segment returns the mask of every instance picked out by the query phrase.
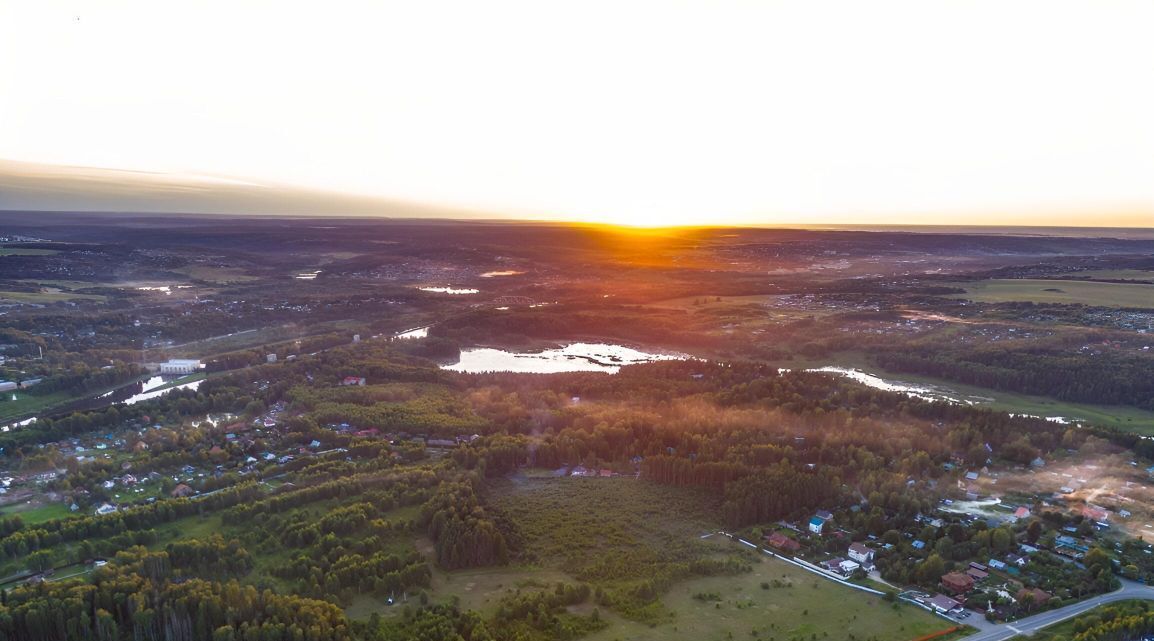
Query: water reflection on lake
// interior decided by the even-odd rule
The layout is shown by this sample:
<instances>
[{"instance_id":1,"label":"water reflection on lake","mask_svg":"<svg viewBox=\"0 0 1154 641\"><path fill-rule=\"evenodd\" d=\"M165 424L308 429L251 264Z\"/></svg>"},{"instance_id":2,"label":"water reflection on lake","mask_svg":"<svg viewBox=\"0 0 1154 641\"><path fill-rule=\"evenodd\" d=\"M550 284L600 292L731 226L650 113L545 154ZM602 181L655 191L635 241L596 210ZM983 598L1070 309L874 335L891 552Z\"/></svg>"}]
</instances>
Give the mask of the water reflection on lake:
<instances>
[{"instance_id":1,"label":"water reflection on lake","mask_svg":"<svg viewBox=\"0 0 1154 641\"><path fill-rule=\"evenodd\" d=\"M413 339L426 338L428 335L429 326L426 326L413 329L393 335L395 339Z\"/></svg>"},{"instance_id":2,"label":"water reflection on lake","mask_svg":"<svg viewBox=\"0 0 1154 641\"><path fill-rule=\"evenodd\" d=\"M417 287L420 291L458 295L477 294L480 290L473 288L464 288L442 287L424 286L426 287Z\"/></svg>"},{"instance_id":3,"label":"water reflection on lake","mask_svg":"<svg viewBox=\"0 0 1154 641\"><path fill-rule=\"evenodd\" d=\"M447 370L472 373L494 372L549 373L584 371L593 371L616 373L621 366L660 360L682 360L688 357L680 354L661 354L644 352L618 345L599 343L573 343L560 348L534 352L512 352L498 349L482 348L462 350L460 362L441 367Z\"/></svg>"},{"instance_id":4,"label":"water reflection on lake","mask_svg":"<svg viewBox=\"0 0 1154 641\"><path fill-rule=\"evenodd\" d=\"M129 405L159 397L172 391L179 389L190 389L194 390L198 389L203 380L202 379L170 387L159 389L170 382L159 376L155 376L144 382L141 392L129 397L121 402L124 404Z\"/></svg>"},{"instance_id":5,"label":"water reflection on lake","mask_svg":"<svg viewBox=\"0 0 1154 641\"><path fill-rule=\"evenodd\" d=\"M806 370L813 372L829 373L845 377L875 389L903 393L916 398L929 401L973 405L992 402L994 398L975 396L962 397L952 390L928 385L918 385L896 381L890 381L860 370L833 366ZM1010 413L1011 417L1021 417L1040 418L1063 425L1077 423L1077 420L1059 416L1041 416L1032 414Z\"/></svg>"},{"instance_id":6,"label":"water reflection on lake","mask_svg":"<svg viewBox=\"0 0 1154 641\"><path fill-rule=\"evenodd\" d=\"M131 405L156 398L178 389L198 389L204 379L197 380L169 387L164 387L175 379L154 376L144 381L125 385L99 395L79 399L51 409L47 415L51 417L76 411L89 411L119 404ZM26 426L36 421L38 417L32 417L21 421L0 426L0 433Z\"/></svg>"},{"instance_id":7,"label":"water reflection on lake","mask_svg":"<svg viewBox=\"0 0 1154 641\"><path fill-rule=\"evenodd\" d=\"M900 392L919 399L930 401L973 404L973 401L961 399L943 390L931 386L917 385L894 381L888 381L877 376L855 369L831 366L807 370L812 372L829 373L848 378L872 388L885 391Z\"/></svg>"}]
</instances>

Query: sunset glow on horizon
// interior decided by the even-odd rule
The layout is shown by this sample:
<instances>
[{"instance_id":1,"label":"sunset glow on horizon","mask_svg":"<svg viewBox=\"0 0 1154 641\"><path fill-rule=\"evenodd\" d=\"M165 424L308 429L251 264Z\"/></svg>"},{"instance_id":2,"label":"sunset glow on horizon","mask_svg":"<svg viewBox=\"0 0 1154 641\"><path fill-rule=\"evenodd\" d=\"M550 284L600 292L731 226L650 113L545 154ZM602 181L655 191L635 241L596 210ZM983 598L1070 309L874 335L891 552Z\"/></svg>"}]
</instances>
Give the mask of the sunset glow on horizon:
<instances>
[{"instance_id":1,"label":"sunset glow on horizon","mask_svg":"<svg viewBox=\"0 0 1154 641\"><path fill-rule=\"evenodd\" d=\"M48 0L0 5L0 160L225 178L260 186L287 185L518 217L645 226L792 223L1154 226L1154 3L1143 1L798 2L708 1L425 3L221 1L191 2Z\"/></svg>"}]
</instances>

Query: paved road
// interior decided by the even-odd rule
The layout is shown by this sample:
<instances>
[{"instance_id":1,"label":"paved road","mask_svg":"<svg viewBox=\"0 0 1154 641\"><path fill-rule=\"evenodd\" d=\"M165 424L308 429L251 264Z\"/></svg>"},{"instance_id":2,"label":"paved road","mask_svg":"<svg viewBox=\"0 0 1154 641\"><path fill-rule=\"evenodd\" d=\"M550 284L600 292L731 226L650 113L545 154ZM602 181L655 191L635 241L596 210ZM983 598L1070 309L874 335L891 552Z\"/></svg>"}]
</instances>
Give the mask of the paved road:
<instances>
[{"instance_id":1,"label":"paved road","mask_svg":"<svg viewBox=\"0 0 1154 641\"><path fill-rule=\"evenodd\" d=\"M1143 599L1154 600L1154 588L1135 582L1122 579L1122 587L1116 591L1095 597L1061 608L1044 612L1009 623L995 625L969 636L964 637L964 641L1005 641L1017 635L1031 635L1039 630L1076 616L1103 604L1132 599Z\"/></svg>"}]
</instances>

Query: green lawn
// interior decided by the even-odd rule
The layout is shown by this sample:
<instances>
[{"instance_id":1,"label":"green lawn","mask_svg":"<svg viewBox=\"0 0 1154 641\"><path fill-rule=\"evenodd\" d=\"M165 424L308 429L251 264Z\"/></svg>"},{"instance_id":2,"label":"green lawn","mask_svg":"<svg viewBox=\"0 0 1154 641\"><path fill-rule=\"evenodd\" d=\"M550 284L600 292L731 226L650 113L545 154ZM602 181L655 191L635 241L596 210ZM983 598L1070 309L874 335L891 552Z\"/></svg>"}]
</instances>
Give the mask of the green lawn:
<instances>
[{"instance_id":1,"label":"green lawn","mask_svg":"<svg viewBox=\"0 0 1154 641\"><path fill-rule=\"evenodd\" d=\"M33 525L56 519L78 515L70 511L69 505L63 502L54 502L46 505L32 505L27 503L0 507L0 517L19 515L26 525Z\"/></svg>"},{"instance_id":2,"label":"green lawn","mask_svg":"<svg viewBox=\"0 0 1154 641\"><path fill-rule=\"evenodd\" d=\"M909 605L893 605L878 597L833 583L786 563L763 556L764 560L754 564L753 572L732 576L718 576L693 579L676 584L661 600L667 610L673 613L672 621L652 626L613 617L609 627L588 637L588 641L699 641L738 639L753 639L782 641L819 639L844 640L908 641L922 635L951 627L949 622ZM708 539L719 548L737 545L721 536Z\"/></svg>"},{"instance_id":3,"label":"green lawn","mask_svg":"<svg viewBox=\"0 0 1154 641\"><path fill-rule=\"evenodd\" d=\"M958 283L953 284L965 288L967 293L951 296L975 301L996 303L1017 301L1043 303L1082 304L1092 306L1154 308L1154 285L1065 280L1027 279L995 279L976 282Z\"/></svg>"},{"instance_id":4,"label":"green lawn","mask_svg":"<svg viewBox=\"0 0 1154 641\"><path fill-rule=\"evenodd\" d=\"M0 423L19 417L39 413L57 406L81 399L86 398L141 380L146 377L142 377L133 381L128 381L113 388L109 388L95 392L89 392L79 395L71 395L66 392L59 392L42 395L35 395L18 391L0 392ZM12 400L14 394L16 400Z\"/></svg>"},{"instance_id":5,"label":"green lawn","mask_svg":"<svg viewBox=\"0 0 1154 641\"><path fill-rule=\"evenodd\" d=\"M0 394L0 422L13 418L39 412L47 408L67 402L75 398L65 392L59 392L43 395L33 395L20 391L8 391Z\"/></svg>"}]
</instances>

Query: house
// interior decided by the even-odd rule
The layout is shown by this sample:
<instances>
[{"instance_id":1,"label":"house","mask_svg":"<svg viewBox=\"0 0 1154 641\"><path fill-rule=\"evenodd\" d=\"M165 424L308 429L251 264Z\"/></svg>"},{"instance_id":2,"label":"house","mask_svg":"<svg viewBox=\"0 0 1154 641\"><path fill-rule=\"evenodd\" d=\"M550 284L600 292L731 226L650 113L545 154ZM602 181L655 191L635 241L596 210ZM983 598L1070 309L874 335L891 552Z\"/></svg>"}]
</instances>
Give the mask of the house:
<instances>
[{"instance_id":1,"label":"house","mask_svg":"<svg viewBox=\"0 0 1154 641\"><path fill-rule=\"evenodd\" d=\"M995 559L991 559L989 562L989 567L995 569L1001 570L1007 567L1005 562Z\"/></svg>"},{"instance_id":2,"label":"house","mask_svg":"<svg viewBox=\"0 0 1154 641\"><path fill-rule=\"evenodd\" d=\"M808 526L809 531L817 535L821 535L826 521L817 516L815 516L810 519Z\"/></svg>"},{"instance_id":3,"label":"house","mask_svg":"<svg viewBox=\"0 0 1154 641\"><path fill-rule=\"evenodd\" d=\"M928 601L928 605L938 612L943 614L952 612L961 609L962 605L954 599L942 594L937 594Z\"/></svg>"},{"instance_id":4,"label":"house","mask_svg":"<svg viewBox=\"0 0 1154 641\"><path fill-rule=\"evenodd\" d=\"M875 551L861 543L854 543L849 546L848 553L849 558L859 563L864 566L871 566L874 558Z\"/></svg>"},{"instance_id":5,"label":"house","mask_svg":"<svg viewBox=\"0 0 1154 641\"><path fill-rule=\"evenodd\" d=\"M1032 610L1047 605L1051 598L1050 594L1038 588L1023 588L1016 593L1016 599L1019 603L1023 603L1027 610Z\"/></svg>"},{"instance_id":6,"label":"house","mask_svg":"<svg viewBox=\"0 0 1154 641\"><path fill-rule=\"evenodd\" d=\"M1045 462L1041 457L1037 457L1030 462L1031 466L1036 468L1040 468L1045 466Z\"/></svg>"},{"instance_id":7,"label":"house","mask_svg":"<svg viewBox=\"0 0 1154 641\"><path fill-rule=\"evenodd\" d=\"M842 563L846 560L840 557L836 557L826 561L820 564L827 570L833 572L840 572Z\"/></svg>"},{"instance_id":8,"label":"house","mask_svg":"<svg viewBox=\"0 0 1154 641\"><path fill-rule=\"evenodd\" d=\"M819 510L816 512L816 516L824 521L828 521L833 518L833 514L826 510Z\"/></svg>"},{"instance_id":9,"label":"house","mask_svg":"<svg viewBox=\"0 0 1154 641\"><path fill-rule=\"evenodd\" d=\"M174 498L184 498L194 495L194 490L189 486L183 483L178 485L171 491L170 495Z\"/></svg>"},{"instance_id":10,"label":"house","mask_svg":"<svg viewBox=\"0 0 1154 641\"><path fill-rule=\"evenodd\" d=\"M351 376L347 376L341 381L340 385L345 386L364 386L367 380L363 377Z\"/></svg>"},{"instance_id":11,"label":"house","mask_svg":"<svg viewBox=\"0 0 1154 641\"><path fill-rule=\"evenodd\" d=\"M1011 564L1017 567L1021 568L1026 566L1028 562L1028 558L1020 555L1011 553L1005 557L1006 563ZM993 566L993 562L991 560L991 566Z\"/></svg>"},{"instance_id":12,"label":"house","mask_svg":"<svg viewBox=\"0 0 1154 641\"><path fill-rule=\"evenodd\" d=\"M920 540L914 540L911 544L914 549L919 550L924 549L926 545L924 541Z\"/></svg>"},{"instance_id":13,"label":"house","mask_svg":"<svg viewBox=\"0 0 1154 641\"><path fill-rule=\"evenodd\" d=\"M200 370L202 366L200 360L188 359L173 359L159 365L159 372L162 376L169 375L188 375Z\"/></svg>"},{"instance_id":14,"label":"house","mask_svg":"<svg viewBox=\"0 0 1154 641\"><path fill-rule=\"evenodd\" d=\"M987 571L971 567L965 571L966 575L970 576L975 582L980 581L988 577L989 575Z\"/></svg>"},{"instance_id":15,"label":"house","mask_svg":"<svg viewBox=\"0 0 1154 641\"><path fill-rule=\"evenodd\" d=\"M980 473L975 471L970 471L965 474L965 479L971 481L977 481L980 477Z\"/></svg>"},{"instance_id":16,"label":"house","mask_svg":"<svg viewBox=\"0 0 1154 641\"><path fill-rule=\"evenodd\" d=\"M765 538L769 545L780 550L790 552L795 552L799 550L801 546L797 541L779 532L775 532Z\"/></svg>"},{"instance_id":17,"label":"house","mask_svg":"<svg viewBox=\"0 0 1154 641\"><path fill-rule=\"evenodd\" d=\"M1031 517L1031 512L1029 508L1025 506L1019 506L1015 511L1013 516L1017 519L1025 519Z\"/></svg>"},{"instance_id":18,"label":"house","mask_svg":"<svg viewBox=\"0 0 1154 641\"><path fill-rule=\"evenodd\" d=\"M118 509L116 506L108 503L104 503L95 510L95 514L103 516L108 514L115 513Z\"/></svg>"},{"instance_id":19,"label":"house","mask_svg":"<svg viewBox=\"0 0 1154 641\"><path fill-rule=\"evenodd\" d=\"M941 585L949 592L956 595L966 593L973 589L974 583L974 578L964 573L956 572L951 572L941 577Z\"/></svg>"},{"instance_id":20,"label":"house","mask_svg":"<svg viewBox=\"0 0 1154 641\"><path fill-rule=\"evenodd\" d=\"M843 560L838 565L838 570L842 575L848 576L852 574L860 568L862 568L860 564L851 560Z\"/></svg>"},{"instance_id":21,"label":"house","mask_svg":"<svg viewBox=\"0 0 1154 641\"><path fill-rule=\"evenodd\" d=\"M1082 515L1086 518L1098 522L1103 522L1108 520L1109 512L1102 508L1088 504L1082 508Z\"/></svg>"}]
</instances>

